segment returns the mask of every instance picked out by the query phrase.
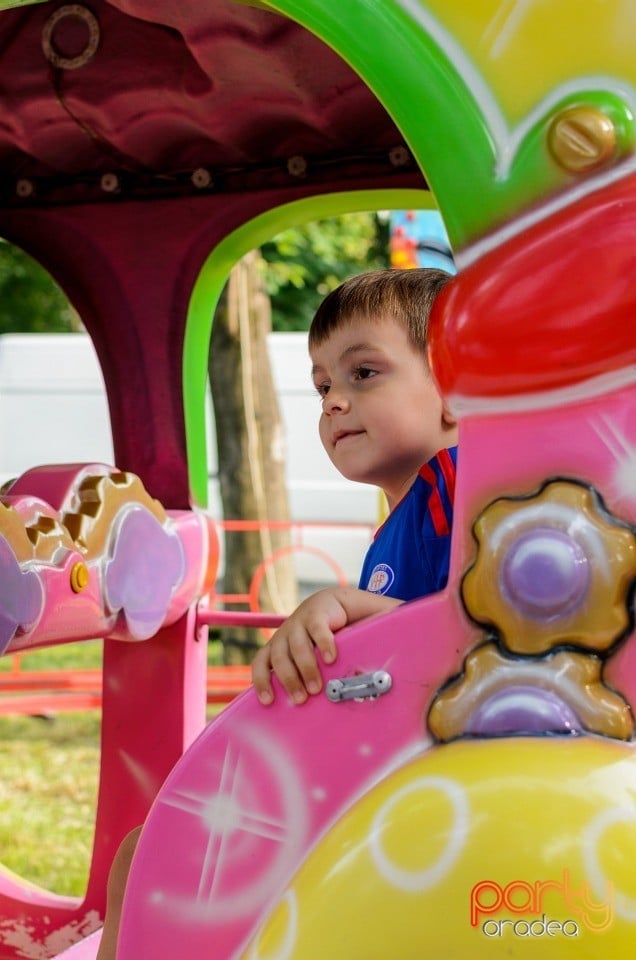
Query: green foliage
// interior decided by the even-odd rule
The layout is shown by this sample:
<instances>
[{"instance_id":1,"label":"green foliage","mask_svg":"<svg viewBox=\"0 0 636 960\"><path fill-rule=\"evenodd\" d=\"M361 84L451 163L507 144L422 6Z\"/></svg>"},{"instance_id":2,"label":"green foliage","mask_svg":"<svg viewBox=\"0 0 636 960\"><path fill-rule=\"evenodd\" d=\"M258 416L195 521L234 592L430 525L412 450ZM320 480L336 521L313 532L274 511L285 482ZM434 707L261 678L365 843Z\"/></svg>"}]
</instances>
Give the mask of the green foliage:
<instances>
[{"instance_id":1,"label":"green foliage","mask_svg":"<svg viewBox=\"0 0 636 960\"><path fill-rule=\"evenodd\" d=\"M0 334L15 332L68 332L72 330L74 312L65 295L46 270L19 248L0 240Z\"/></svg>"},{"instance_id":2,"label":"green foliage","mask_svg":"<svg viewBox=\"0 0 636 960\"><path fill-rule=\"evenodd\" d=\"M306 330L318 305L327 293L348 277L365 270L388 266L389 249L388 240L388 224L376 213L356 213L312 222L301 227L286 230L261 247L266 288L271 298L273 329L277 331Z\"/></svg>"}]
</instances>

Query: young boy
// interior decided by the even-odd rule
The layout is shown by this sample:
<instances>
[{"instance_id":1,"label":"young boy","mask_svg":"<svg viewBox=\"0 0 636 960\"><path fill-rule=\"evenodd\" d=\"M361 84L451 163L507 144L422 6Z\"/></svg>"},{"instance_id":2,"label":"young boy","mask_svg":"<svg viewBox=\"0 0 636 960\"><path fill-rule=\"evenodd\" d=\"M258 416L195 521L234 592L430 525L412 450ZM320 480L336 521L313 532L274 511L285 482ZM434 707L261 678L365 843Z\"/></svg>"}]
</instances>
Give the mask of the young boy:
<instances>
[{"instance_id":1,"label":"young boy","mask_svg":"<svg viewBox=\"0 0 636 960\"><path fill-rule=\"evenodd\" d=\"M334 634L344 626L441 589L447 582L456 456L457 425L439 395L428 366L426 347L427 322L435 297L451 276L437 269L418 269L373 271L348 280L327 296L317 311L308 335L313 381L323 405L319 425L320 438L332 462L346 478L379 486L385 492L390 512L366 554L358 589L340 586L323 589L304 601L257 654L252 665L253 685L262 704L273 702L272 670L291 699L300 704L322 687L316 649L325 663L332 663L337 655Z\"/></svg>"},{"instance_id":2,"label":"young boy","mask_svg":"<svg viewBox=\"0 0 636 960\"><path fill-rule=\"evenodd\" d=\"M322 403L319 432L329 457L345 477L382 487L391 511L365 557L359 589L339 586L323 590L304 601L257 654L252 667L254 686L262 704L273 702L272 669L293 701L300 704L322 688L315 647L326 664L336 660L335 631L350 623L391 609L400 603L441 589L447 581L456 453L457 423L447 411L429 372L426 350L426 326L435 296L451 276L437 269L387 270L366 273L347 281L326 297L315 315L309 336L313 380ZM141 827L124 839L110 871L106 920L97 960L114 959L125 885Z\"/></svg>"}]
</instances>

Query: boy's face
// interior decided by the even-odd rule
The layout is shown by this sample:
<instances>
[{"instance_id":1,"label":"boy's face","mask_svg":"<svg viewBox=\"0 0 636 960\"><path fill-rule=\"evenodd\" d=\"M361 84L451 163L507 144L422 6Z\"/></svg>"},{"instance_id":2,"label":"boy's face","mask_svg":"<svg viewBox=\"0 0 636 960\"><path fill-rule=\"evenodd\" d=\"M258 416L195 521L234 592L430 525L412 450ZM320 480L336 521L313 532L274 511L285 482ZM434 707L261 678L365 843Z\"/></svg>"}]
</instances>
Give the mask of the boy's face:
<instances>
[{"instance_id":1,"label":"boy's face","mask_svg":"<svg viewBox=\"0 0 636 960\"><path fill-rule=\"evenodd\" d=\"M440 450L456 442L456 422L447 415L424 356L411 345L405 327L389 317L378 320L356 319L333 332L325 342L311 350L313 381L323 401L319 427L321 440L333 464L348 479L377 485L384 490L391 508L402 498L413 482L420 467Z\"/></svg>"}]
</instances>

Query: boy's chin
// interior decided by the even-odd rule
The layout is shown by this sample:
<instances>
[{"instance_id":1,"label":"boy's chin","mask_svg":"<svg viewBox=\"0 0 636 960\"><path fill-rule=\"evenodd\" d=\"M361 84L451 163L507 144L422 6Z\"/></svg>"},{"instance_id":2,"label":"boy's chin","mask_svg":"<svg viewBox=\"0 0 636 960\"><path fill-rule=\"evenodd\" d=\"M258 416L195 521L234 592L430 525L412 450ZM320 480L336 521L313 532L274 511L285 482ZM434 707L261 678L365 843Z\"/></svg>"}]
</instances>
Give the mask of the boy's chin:
<instances>
[{"instance_id":1,"label":"boy's chin","mask_svg":"<svg viewBox=\"0 0 636 960\"><path fill-rule=\"evenodd\" d=\"M376 486L382 486L382 482L374 477L376 476L370 477L367 472L351 470L346 472L344 470L340 470L341 475L347 480L352 482Z\"/></svg>"}]
</instances>

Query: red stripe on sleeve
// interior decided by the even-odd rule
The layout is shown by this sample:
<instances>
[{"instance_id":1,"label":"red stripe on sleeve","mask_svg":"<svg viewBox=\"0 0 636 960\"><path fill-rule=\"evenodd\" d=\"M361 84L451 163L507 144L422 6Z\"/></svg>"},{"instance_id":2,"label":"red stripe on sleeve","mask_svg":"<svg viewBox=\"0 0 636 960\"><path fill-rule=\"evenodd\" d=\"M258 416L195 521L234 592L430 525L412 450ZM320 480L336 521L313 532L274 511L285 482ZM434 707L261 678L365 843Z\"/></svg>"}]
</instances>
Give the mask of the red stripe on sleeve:
<instances>
[{"instance_id":1,"label":"red stripe on sleeve","mask_svg":"<svg viewBox=\"0 0 636 960\"><path fill-rule=\"evenodd\" d=\"M451 455L448 449L443 449L438 453L437 457L444 480L449 500L452 505L454 503L456 474L456 468Z\"/></svg>"},{"instance_id":2,"label":"red stripe on sleeve","mask_svg":"<svg viewBox=\"0 0 636 960\"><path fill-rule=\"evenodd\" d=\"M437 477L435 473L428 463L420 469L419 474L432 488L429 500L429 511L435 532L437 536L445 535L450 533L450 526L444 508L439 489L437 485Z\"/></svg>"}]
</instances>

